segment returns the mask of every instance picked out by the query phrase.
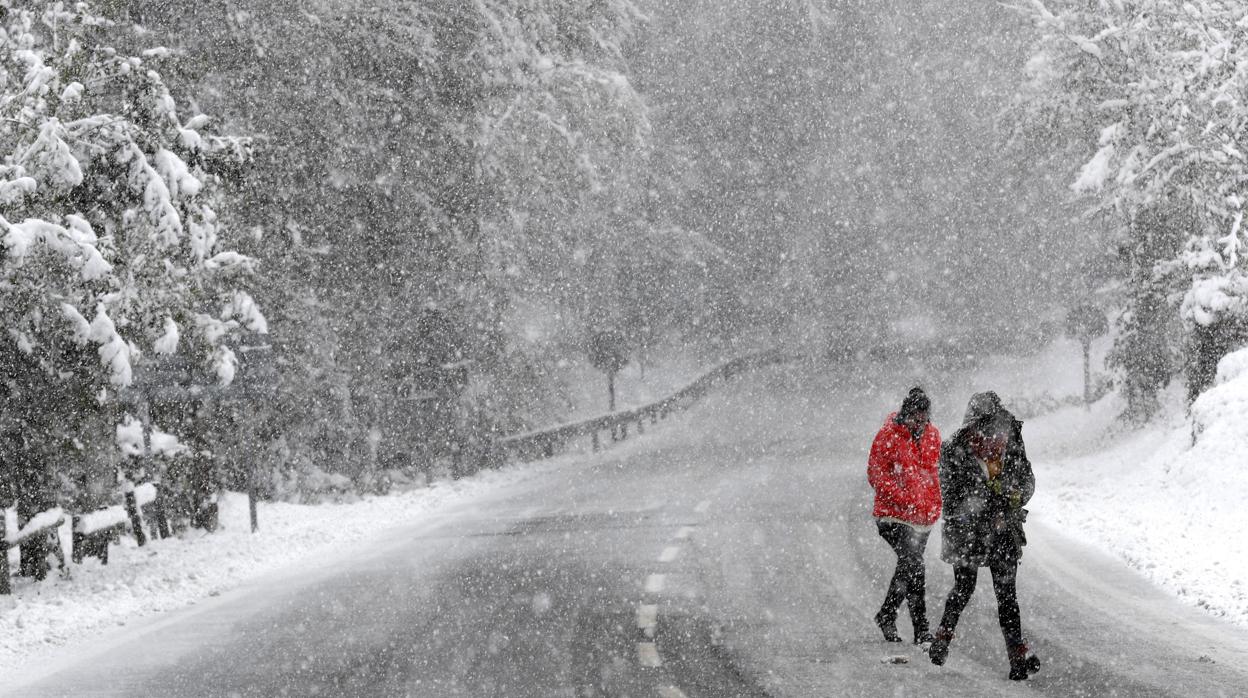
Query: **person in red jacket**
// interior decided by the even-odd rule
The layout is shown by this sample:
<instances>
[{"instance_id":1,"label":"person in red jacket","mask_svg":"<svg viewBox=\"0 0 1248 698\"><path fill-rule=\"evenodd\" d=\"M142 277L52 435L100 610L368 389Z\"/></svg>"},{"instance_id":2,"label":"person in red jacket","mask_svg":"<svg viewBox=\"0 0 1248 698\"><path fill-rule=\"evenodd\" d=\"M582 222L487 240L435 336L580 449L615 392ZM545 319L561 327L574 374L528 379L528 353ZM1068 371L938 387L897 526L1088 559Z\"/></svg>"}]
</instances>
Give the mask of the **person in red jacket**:
<instances>
[{"instance_id":1,"label":"person in red jacket","mask_svg":"<svg viewBox=\"0 0 1248 698\"><path fill-rule=\"evenodd\" d=\"M902 642L896 627L896 618L903 598L907 603L913 627L915 644L929 644L932 640L926 614L924 552L930 532L940 515L942 503L938 471L941 443L939 431L929 420L931 401L920 387L910 389L899 411L890 415L874 439L868 461L868 479L875 492L873 515L880 535L897 555L897 564L882 605L874 620L888 642Z\"/></svg>"}]
</instances>

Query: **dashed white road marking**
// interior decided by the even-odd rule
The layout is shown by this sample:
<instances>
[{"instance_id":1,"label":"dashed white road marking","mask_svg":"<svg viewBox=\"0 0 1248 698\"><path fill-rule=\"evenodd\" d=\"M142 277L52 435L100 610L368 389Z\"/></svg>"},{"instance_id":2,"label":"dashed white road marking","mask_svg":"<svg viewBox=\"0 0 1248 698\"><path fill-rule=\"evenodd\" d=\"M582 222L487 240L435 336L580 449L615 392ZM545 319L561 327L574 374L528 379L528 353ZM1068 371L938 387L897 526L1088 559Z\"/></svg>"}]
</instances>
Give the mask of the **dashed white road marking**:
<instances>
[{"instance_id":1,"label":"dashed white road marking","mask_svg":"<svg viewBox=\"0 0 1248 698\"><path fill-rule=\"evenodd\" d=\"M655 573L648 576L645 582L644 587L645 592L650 593L658 593L662 591L665 585L665 575L663 574Z\"/></svg>"},{"instance_id":2,"label":"dashed white road marking","mask_svg":"<svg viewBox=\"0 0 1248 698\"><path fill-rule=\"evenodd\" d=\"M641 642L637 643L638 659L642 667L656 668L662 665L655 643L651 642Z\"/></svg>"},{"instance_id":3,"label":"dashed white road marking","mask_svg":"<svg viewBox=\"0 0 1248 698\"><path fill-rule=\"evenodd\" d=\"M675 535L675 539L682 540L690 538L694 532L694 528L691 526L684 526L679 529Z\"/></svg>"},{"instance_id":4,"label":"dashed white road marking","mask_svg":"<svg viewBox=\"0 0 1248 698\"><path fill-rule=\"evenodd\" d=\"M669 563L676 559L680 552L680 548L676 546L669 546L664 548L658 559L660 562Z\"/></svg>"},{"instance_id":5,"label":"dashed white road marking","mask_svg":"<svg viewBox=\"0 0 1248 698\"><path fill-rule=\"evenodd\" d=\"M653 637L657 623L657 615L658 609L657 605L649 604L643 604L639 606L637 614L637 625L639 629L643 630L648 637Z\"/></svg>"},{"instance_id":6,"label":"dashed white road marking","mask_svg":"<svg viewBox=\"0 0 1248 698\"><path fill-rule=\"evenodd\" d=\"M662 686L658 691L660 698L686 698L686 695L678 688L674 686Z\"/></svg>"},{"instance_id":7,"label":"dashed white road marking","mask_svg":"<svg viewBox=\"0 0 1248 698\"><path fill-rule=\"evenodd\" d=\"M711 504L710 500L703 500L696 505L694 510L698 513L702 514L706 513L709 509Z\"/></svg>"}]
</instances>

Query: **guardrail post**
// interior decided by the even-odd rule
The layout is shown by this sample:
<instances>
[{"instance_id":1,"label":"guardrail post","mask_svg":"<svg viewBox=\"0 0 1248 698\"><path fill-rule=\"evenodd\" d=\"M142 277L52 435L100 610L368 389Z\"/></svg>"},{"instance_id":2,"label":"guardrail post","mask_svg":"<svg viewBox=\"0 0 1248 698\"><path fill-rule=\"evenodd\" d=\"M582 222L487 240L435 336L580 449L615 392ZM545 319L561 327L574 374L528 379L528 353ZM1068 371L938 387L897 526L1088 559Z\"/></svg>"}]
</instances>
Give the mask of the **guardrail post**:
<instances>
[{"instance_id":1,"label":"guardrail post","mask_svg":"<svg viewBox=\"0 0 1248 698\"><path fill-rule=\"evenodd\" d=\"M626 440L628 437L628 423L624 422L619 425L620 429L620 440Z\"/></svg>"},{"instance_id":2,"label":"guardrail post","mask_svg":"<svg viewBox=\"0 0 1248 698\"><path fill-rule=\"evenodd\" d=\"M601 448L599 436L597 429L591 432L592 442L592 448L593 452L598 452Z\"/></svg>"},{"instance_id":3,"label":"guardrail post","mask_svg":"<svg viewBox=\"0 0 1248 698\"><path fill-rule=\"evenodd\" d=\"M0 595L7 595L11 594L10 578L10 568L8 556L9 548L7 537L7 516L4 509L0 508Z\"/></svg>"}]
</instances>

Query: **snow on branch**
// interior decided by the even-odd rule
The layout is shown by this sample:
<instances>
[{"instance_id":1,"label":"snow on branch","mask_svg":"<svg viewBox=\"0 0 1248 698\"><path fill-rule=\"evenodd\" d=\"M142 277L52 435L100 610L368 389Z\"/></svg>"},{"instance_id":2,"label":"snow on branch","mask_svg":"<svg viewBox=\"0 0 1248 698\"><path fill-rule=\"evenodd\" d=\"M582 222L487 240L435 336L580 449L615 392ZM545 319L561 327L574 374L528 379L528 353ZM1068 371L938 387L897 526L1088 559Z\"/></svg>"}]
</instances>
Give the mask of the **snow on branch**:
<instances>
[{"instance_id":1,"label":"snow on branch","mask_svg":"<svg viewBox=\"0 0 1248 698\"><path fill-rule=\"evenodd\" d=\"M118 333L115 325L104 307L100 306L95 317L90 326L90 340L100 344L99 354L103 363L110 370L110 381L113 386L119 388L131 385L133 381L133 370L131 364L131 347Z\"/></svg>"},{"instance_id":2,"label":"snow on branch","mask_svg":"<svg viewBox=\"0 0 1248 698\"><path fill-rule=\"evenodd\" d=\"M19 224L12 224L0 216L0 228L4 229L3 243L10 255L9 263L17 266L23 264L34 248L41 246L58 253L71 267L77 270L84 281L90 281L102 278L112 270L112 266L105 260L96 246L94 235L82 219L75 217L69 229L42 219L28 219Z\"/></svg>"},{"instance_id":3,"label":"snow on branch","mask_svg":"<svg viewBox=\"0 0 1248 698\"><path fill-rule=\"evenodd\" d=\"M40 129L38 137L16 161L36 178L55 188L66 189L75 187L83 182L83 174L80 163L64 140L66 130L56 118L49 118Z\"/></svg>"},{"instance_id":4,"label":"snow on branch","mask_svg":"<svg viewBox=\"0 0 1248 698\"><path fill-rule=\"evenodd\" d=\"M165 180L148 161L144 153L140 151L136 145L131 144L123 150L120 160L130 165L129 184L133 192L142 194L142 206L155 230L157 238L164 246L175 246L182 236L183 231L181 217L173 203L171 191Z\"/></svg>"},{"instance_id":5,"label":"snow on branch","mask_svg":"<svg viewBox=\"0 0 1248 698\"><path fill-rule=\"evenodd\" d=\"M164 320L164 332L161 337L157 339L153 346L153 351L158 354L169 355L176 353L179 344L180 334L178 325L172 318L166 317Z\"/></svg>"},{"instance_id":6,"label":"snow on branch","mask_svg":"<svg viewBox=\"0 0 1248 698\"><path fill-rule=\"evenodd\" d=\"M258 306L250 295L243 291L235 291L230 299L222 310L222 319L228 321L235 321L250 331L260 334L267 334L268 330L267 320L260 311Z\"/></svg>"}]
</instances>

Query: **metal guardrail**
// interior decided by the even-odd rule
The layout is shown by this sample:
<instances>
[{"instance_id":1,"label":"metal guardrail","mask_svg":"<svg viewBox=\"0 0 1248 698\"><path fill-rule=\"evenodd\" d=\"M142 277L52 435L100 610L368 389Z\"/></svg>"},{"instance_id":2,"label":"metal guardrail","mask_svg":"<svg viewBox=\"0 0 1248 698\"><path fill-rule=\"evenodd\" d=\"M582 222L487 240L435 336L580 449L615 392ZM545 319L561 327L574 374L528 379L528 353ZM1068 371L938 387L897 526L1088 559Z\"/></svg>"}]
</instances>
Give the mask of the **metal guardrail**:
<instances>
[{"instance_id":1,"label":"metal guardrail","mask_svg":"<svg viewBox=\"0 0 1248 698\"><path fill-rule=\"evenodd\" d=\"M500 439L498 443L510 459L528 461L552 457L575 438L590 436L595 451L600 449L599 432L609 432L619 438L626 438L629 425L636 425L638 432L643 433L647 419L653 425L673 412L686 409L702 397L717 383L757 368L786 361L788 357L778 349L770 349L735 358L716 367L668 397L639 407L604 414L579 421L544 429L525 432Z\"/></svg>"}]
</instances>

